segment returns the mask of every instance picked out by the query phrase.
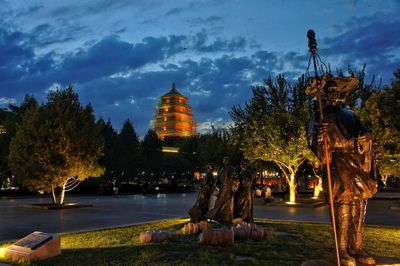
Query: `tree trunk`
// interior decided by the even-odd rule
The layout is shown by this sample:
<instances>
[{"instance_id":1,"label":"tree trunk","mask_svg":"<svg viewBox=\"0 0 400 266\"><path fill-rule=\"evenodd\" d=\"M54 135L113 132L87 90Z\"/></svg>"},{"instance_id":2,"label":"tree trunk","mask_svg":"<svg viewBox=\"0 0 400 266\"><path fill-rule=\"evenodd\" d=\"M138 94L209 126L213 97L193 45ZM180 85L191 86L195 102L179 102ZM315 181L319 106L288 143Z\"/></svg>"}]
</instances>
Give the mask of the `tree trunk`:
<instances>
[{"instance_id":1,"label":"tree trunk","mask_svg":"<svg viewBox=\"0 0 400 266\"><path fill-rule=\"evenodd\" d=\"M52 197L53 204L57 204L57 199L55 193L55 189L52 185L51 189Z\"/></svg>"},{"instance_id":2,"label":"tree trunk","mask_svg":"<svg viewBox=\"0 0 400 266\"><path fill-rule=\"evenodd\" d=\"M321 191L322 191L322 178L321 176L317 176L318 178L318 184L315 186L314 191L314 198L318 199Z\"/></svg>"},{"instance_id":3,"label":"tree trunk","mask_svg":"<svg viewBox=\"0 0 400 266\"><path fill-rule=\"evenodd\" d=\"M388 175L383 175L381 179L383 184L384 184L385 189L387 187L387 183Z\"/></svg>"},{"instance_id":4,"label":"tree trunk","mask_svg":"<svg viewBox=\"0 0 400 266\"><path fill-rule=\"evenodd\" d=\"M63 205L62 204L64 203L65 193L66 183L68 182L65 182L62 187L61 190L60 195L60 199L59 204Z\"/></svg>"},{"instance_id":5,"label":"tree trunk","mask_svg":"<svg viewBox=\"0 0 400 266\"><path fill-rule=\"evenodd\" d=\"M296 201L296 187L295 178L294 174L292 174L290 175L289 188L290 195L289 202L291 203L295 203Z\"/></svg>"}]
</instances>

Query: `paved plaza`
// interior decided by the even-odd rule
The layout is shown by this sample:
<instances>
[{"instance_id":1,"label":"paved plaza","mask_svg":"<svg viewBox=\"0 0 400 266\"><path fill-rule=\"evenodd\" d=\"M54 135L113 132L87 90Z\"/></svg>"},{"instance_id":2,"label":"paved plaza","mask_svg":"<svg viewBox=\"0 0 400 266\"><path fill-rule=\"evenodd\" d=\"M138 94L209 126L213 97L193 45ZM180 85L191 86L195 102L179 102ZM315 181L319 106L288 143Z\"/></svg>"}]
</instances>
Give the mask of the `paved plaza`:
<instances>
[{"instance_id":1,"label":"paved plaza","mask_svg":"<svg viewBox=\"0 0 400 266\"><path fill-rule=\"evenodd\" d=\"M0 199L0 241L20 238L36 230L45 232L60 233L89 230L93 229L113 227L164 219L182 217L186 217L188 209L192 207L197 197L197 193L182 193L180 194L158 194L136 195L123 195L116 199L111 196L72 196L66 198L66 202L78 202L84 204L92 204L93 207L73 209L51 210L24 208L20 205L35 203L49 203L51 198L32 198ZM286 207L255 204L254 209L254 217L259 218L325 223L329 222L329 210L327 206L316 208ZM400 227L400 211L390 210L390 206L400 205L400 200L373 199L369 201L366 223L372 225L379 225Z\"/></svg>"}]
</instances>

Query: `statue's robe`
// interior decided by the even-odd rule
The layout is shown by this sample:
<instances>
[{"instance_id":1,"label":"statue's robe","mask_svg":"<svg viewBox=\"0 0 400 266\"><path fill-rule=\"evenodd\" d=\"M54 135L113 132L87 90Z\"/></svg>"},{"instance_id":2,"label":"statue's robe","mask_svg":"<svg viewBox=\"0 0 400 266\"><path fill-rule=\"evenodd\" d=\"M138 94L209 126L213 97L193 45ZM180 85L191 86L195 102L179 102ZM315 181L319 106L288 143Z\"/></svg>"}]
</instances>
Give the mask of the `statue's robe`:
<instances>
[{"instance_id":1,"label":"statue's robe","mask_svg":"<svg viewBox=\"0 0 400 266\"><path fill-rule=\"evenodd\" d=\"M235 218L240 218L244 221L249 223L253 222L253 186L254 180L252 172L247 169L241 171L238 176L239 178L240 184L235 194Z\"/></svg>"},{"instance_id":2,"label":"statue's robe","mask_svg":"<svg viewBox=\"0 0 400 266\"><path fill-rule=\"evenodd\" d=\"M207 172L202 182L201 188L199 192L197 200L193 207L189 210L189 214L191 219L191 221L196 223L201 221L205 219L205 215L209 209L209 204L211 195L215 185L214 178L211 172Z\"/></svg>"},{"instance_id":3,"label":"statue's robe","mask_svg":"<svg viewBox=\"0 0 400 266\"><path fill-rule=\"evenodd\" d=\"M236 170L231 166L225 166L220 171L218 183L219 189L219 193L215 203L214 208L207 212L206 218L220 222L232 222L234 215L234 203L235 191L237 190L239 183Z\"/></svg>"},{"instance_id":4,"label":"statue's robe","mask_svg":"<svg viewBox=\"0 0 400 266\"><path fill-rule=\"evenodd\" d=\"M359 200L366 200L372 197L377 191L377 182L370 176L372 155L372 137L368 134L355 113L348 109L337 106L328 106L323 109L324 119L322 123L328 123L329 156L333 188L333 199L335 203L347 203ZM326 164L324 150L322 134L318 134L318 124L321 124L318 113L314 113L310 122L308 132L308 141L311 148L323 164ZM359 136L367 136L369 140L369 147L357 147L357 139ZM327 180L324 180L324 192L328 191L327 184ZM360 154L360 149L365 152Z\"/></svg>"}]
</instances>

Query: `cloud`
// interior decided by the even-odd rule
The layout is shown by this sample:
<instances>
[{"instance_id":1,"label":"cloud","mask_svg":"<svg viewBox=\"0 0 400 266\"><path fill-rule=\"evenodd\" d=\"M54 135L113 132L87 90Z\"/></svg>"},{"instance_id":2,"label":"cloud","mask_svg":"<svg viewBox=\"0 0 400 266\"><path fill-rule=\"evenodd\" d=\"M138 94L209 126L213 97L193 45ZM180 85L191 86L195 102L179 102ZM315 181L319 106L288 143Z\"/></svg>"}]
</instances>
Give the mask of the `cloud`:
<instances>
[{"instance_id":1,"label":"cloud","mask_svg":"<svg viewBox=\"0 0 400 266\"><path fill-rule=\"evenodd\" d=\"M56 27L53 25L47 23L38 25L32 29L29 35L31 43L35 44L35 47L38 48L46 47L50 45L60 43L64 43L76 40L80 36L87 34L89 32L87 28L78 24L76 24L67 20L59 20L58 26Z\"/></svg>"},{"instance_id":2,"label":"cloud","mask_svg":"<svg viewBox=\"0 0 400 266\"><path fill-rule=\"evenodd\" d=\"M15 104L17 102L15 98L8 98L0 97L0 105L2 105Z\"/></svg>"},{"instance_id":3,"label":"cloud","mask_svg":"<svg viewBox=\"0 0 400 266\"><path fill-rule=\"evenodd\" d=\"M392 77L392 73L400 64L400 53L399 49L400 37L398 30L400 27L400 19L397 14L390 14L376 13L372 15L364 17L354 17L345 22L341 25L336 25L336 27L341 34L323 39L320 51L321 55L326 57L337 65L338 68L346 69L348 64L360 68L363 64L367 64L367 70L370 75L376 74L383 78L384 83L388 83Z\"/></svg>"},{"instance_id":4,"label":"cloud","mask_svg":"<svg viewBox=\"0 0 400 266\"><path fill-rule=\"evenodd\" d=\"M111 0L99 0L95 1L90 1L86 2L78 1L74 4L69 3L66 5L55 8L50 11L50 15L53 17L61 17L65 18L78 17L84 16L101 14L101 13L113 11L131 6L152 6L152 4L145 1L136 0L135 3L129 0L121 0L117 1Z\"/></svg>"},{"instance_id":5,"label":"cloud","mask_svg":"<svg viewBox=\"0 0 400 266\"><path fill-rule=\"evenodd\" d=\"M170 90L173 80L177 83L178 90L188 97L197 121L213 121L222 118L229 121L228 112L233 105L242 103L250 97L249 85L255 81L260 81L268 75L274 75L280 66L279 54L259 50L248 56L235 56L230 52L246 48L244 38L220 39L210 40L205 32L201 32L194 37L188 36L147 37L136 43L121 40L118 36L109 36L93 43L88 43L85 47L62 54L49 53L38 56L34 51L34 47L42 42L31 38L30 34L1 30L0 35L3 40L0 52L0 58L6 65L0 84L1 97L21 99L25 93L33 93L40 99L44 100L46 93L56 87L65 88L70 82L78 93L83 103L91 102L97 115L106 118L111 118L115 127L119 128L127 118L132 120L139 135L144 135L148 128L160 96ZM46 32L50 28L45 24L36 28L36 32ZM212 54L212 58L191 56L192 53Z\"/></svg>"},{"instance_id":6,"label":"cloud","mask_svg":"<svg viewBox=\"0 0 400 266\"><path fill-rule=\"evenodd\" d=\"M223 125L230 122L228 112L234 104L242 104L251 97L250 85L261 81L268 76L284 72L289 79L294 79L304 73L308 59L308 54L291 51L283 53L264 50L255 43L249 43L245 38L238 36L232 38L210 37L210 33L204 30L191 35L150 36L134 42L122 39L116 34L85 43L82 47L66 52L57 52L37 53L38 48L47 46L57 41L58 30L45 23L36 26L29 32L16 31L0 24L0 103L22 98L27 93L33 93L40 99L44 100L46 92L57 86L64 88L71 82L83 103L92 103L96 114L106 119L111 118L114 125L118 130L127 118L132 121L139 135L143 136L149 127L149 123L153 116L159 97L170 90L172 81L175 81L180 92L188 97L201 131L209 127L210 123ZM389 73L399 66L399 57L393 54L399 42L398 36L391 30L385 29L377 33L379 27L399 27L397 18L387 17L377 25L378 17L360 18L354 23L350 23L335 36L324 39L319 46L321 55L335 60L340 64L356 63L360 66L364 63L370 65L370 73L381 69ZM77 25L58 38L65 41L86 30ZM375 51L371 46L379 47L379 51ZM375 33L365 31L371 28ZM389 35L393 39L386 41ZM216 18L210 20L220 21Z\"/></svg>"},{"instance_id":7,"label":"cloud","mask_svg":"<svg viewBox=\"0 0 400 266\"><path fill-rule=\"evenodd\" d=\"M233 122L229 121L226 121L226 119L222 117L216 117L218 118L211 119L207 119L207 121L198 123L197 131L201 134L204 134L212 132L213 128L216 129L223 128L227 128L231 126L233 126Z\"/></svg>"},{"instance_id":8,"label":"cloud","mask_svg":"<svg viewBox=\"0 0 400 266\"><path fill-rule=\"evenodd\" d=\"M165 16L169 16L176 15L180 13L185 9L182 8L173 8L169 10L165 13Z\"/></svg>"},{"instance_id":9,"label":"cloud","mask_svg":"<svg viewBox=\"0 0 400 266\"><path fill-rule=\"evenodd\" d=\"M184 37L172 35L168 37L162 37L158 38L150 37L144 38L141 42L134 44L121 40L116 36L111 36L104 38L86 50L81 49L72 53L64 55L63 61L52 74L57 77L64 83L73 81L81 83L103 77L107 77L116 73L138 68L147 64L160 61L183 50L182 42Z\"/></svg>"},{"instance_id":10,"label":"cloud","mask_svg":"<svg viewBox=\"0 0 400 266\"><path fill-rule=\"evenodd\" d=\"M44 6L42 5L32 5L34 6L22 7L16 14L17 17L30 16L35 14L40 10L42 10Z\"/></svg>"},{"instance_id":11,"label":"cloud","mask_svg":"<svg viewBox=\"0 0 400 266\"><path fill-rule=\"evenodd\" d=\"M222 21L224 19L220 16L209 16L207 17L199 17L191 19L188 20L189 23L194 24L200 24L202 25L207 24L211 24Z\"/></svg>"},{"instance_id":12,"label":"cloud","mask_svg":"<svg viewBox=\"0 0 400 266\"><path fill-rule=\"evenodd\" d=\"M242 37L236 37L229 40L224 40L220 38L216 38L213 42L209 42L209 37L207 33L203 30L195 35L192 40L192 48L197 51L202 53L207 52L211 53L216 52L224 51L225 52L231 52L243 50L246 46L246 40Z\"/></svg>"}]
</instances>

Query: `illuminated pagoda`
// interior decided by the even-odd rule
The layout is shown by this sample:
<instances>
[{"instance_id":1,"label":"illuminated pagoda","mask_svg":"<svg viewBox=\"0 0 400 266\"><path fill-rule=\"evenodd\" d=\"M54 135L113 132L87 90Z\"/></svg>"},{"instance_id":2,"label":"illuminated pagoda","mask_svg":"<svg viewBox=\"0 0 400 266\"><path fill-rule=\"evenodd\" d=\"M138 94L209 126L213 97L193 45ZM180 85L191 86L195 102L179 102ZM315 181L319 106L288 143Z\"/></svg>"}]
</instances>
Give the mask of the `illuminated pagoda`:
<instances>
[{"instance_id":1,"label":"illuminated pagoda","mask_svg":"<svg viewBox=\"0 0 400 266\"><path fill-rule=\"evenodd\" d=\"M160 101L156 108L155 120L152 121L151 124L158 136L162 140L166 137L186 137L193 136L196 132L196 124L193 120L193 115L191 111L191 107L188 103L188 98L179 93L176 89L175 81L170 91L164 95L160 97Z\"/></svg>"}]
</instances>

